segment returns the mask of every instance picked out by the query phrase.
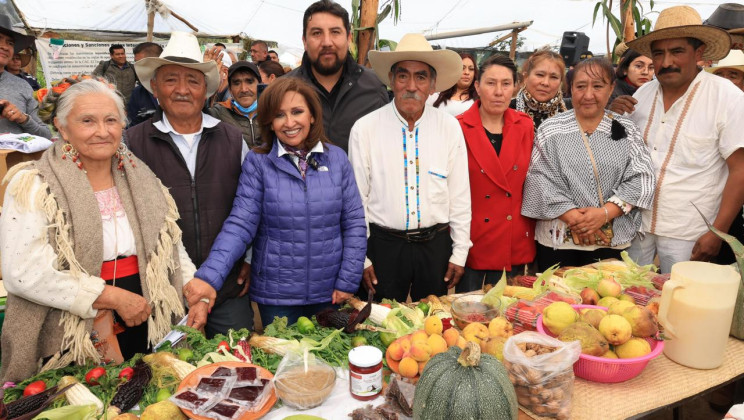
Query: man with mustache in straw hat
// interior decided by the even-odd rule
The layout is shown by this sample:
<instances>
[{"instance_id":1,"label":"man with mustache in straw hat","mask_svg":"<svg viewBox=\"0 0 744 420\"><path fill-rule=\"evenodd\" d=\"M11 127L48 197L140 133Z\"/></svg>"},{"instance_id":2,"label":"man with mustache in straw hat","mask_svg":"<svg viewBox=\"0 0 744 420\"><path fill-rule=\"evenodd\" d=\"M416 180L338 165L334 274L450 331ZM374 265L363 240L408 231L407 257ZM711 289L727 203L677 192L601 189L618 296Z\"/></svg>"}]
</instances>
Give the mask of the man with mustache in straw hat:
<instances>
[{"instance_id":1,"label":"man with mustache in straw hat","mask_svg":"<svg viewBox=\"0 0 744 420\"><path fill-rule=\"evenodd\" d=\"M183 233L183 242L190 259L198 266L207 258L215 239L232 208L243 161L248 149L239 129L202 112L206 99L214 94L220 82L216 61L201 62L203 57L196 37L189 33L174 31L159 57L148 57L135 62L135 70L142 85L155 96L161 108L149 119L129 129L126 133L131 151L147 164L169 190L178 208L180 218L177 222ZM214 308L207 318L206 333L210 338L217 333L227 334L228 329L253 328L253 312L247 292L249 283L248 275L249 265L238 262L229 274L223 287L217 293L210 286L199 283L183 288L190 307L204 303Z\"/></svg>"},{"instance_id":2,"label":"man with mustache in straw hat","mask_svg":"<svg viewBox=\"0 0 744 420\"><path fill-rule=\"evenodd\" d=\"M702 70L696 63L702 60L720 60L728 54L731 43L730 35L722 29L702 24L699 14L689 6L677 6L662 10L651 33L628 43L629 47L653 59L657 79L643 85L632 97L619 97L613 104L612 109L619 112L632 112L630 116L639 127L649 148L657 178L653 208L643 212L642 235L638 235L629 249L630 257L640 264L649 264L658 252L662 273L668 273L675 262L691 260L710 261L718 254L723 242L709 230L693 204L720 230L727 232L744 204L744 129L744 93L730 82Z\"/></svg>"},{"instance_id":3,"label":"man with mustache in straw hat","mask_svg":"<svg viewBox=\"0 0 744 420\"><path fill-rule=\"evenodd\" d=\"M369 236L363 283L368 290L375 292L375 300L386 298L405 301L410 291L411 298L416 301L430 294L441 296L458 283L463 273L468 250L471 246L470 233L471 210L467 156L463 134L455 118L439 109L425 105L429 95L453 86L461 75L462 59L452 50L433 50L422 34L406 34L394 52L370 51L369 59L373 69L381 81L392 88L394 101L359 119L350 130L349 154L362 198L369 227Z\"/></svg>"}]
</instances>

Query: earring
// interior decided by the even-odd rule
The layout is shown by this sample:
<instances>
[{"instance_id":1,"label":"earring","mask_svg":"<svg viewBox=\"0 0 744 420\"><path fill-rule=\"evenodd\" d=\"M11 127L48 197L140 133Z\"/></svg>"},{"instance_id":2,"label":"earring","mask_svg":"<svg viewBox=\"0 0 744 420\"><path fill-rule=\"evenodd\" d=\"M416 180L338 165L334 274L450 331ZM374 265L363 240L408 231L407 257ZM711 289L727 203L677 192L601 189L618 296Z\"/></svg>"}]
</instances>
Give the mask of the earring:
<instances>
[{"instance_id":1,"label":"earring","mask_svg":"<svg viewBox=\"0 0 744 420\"><path fill-rule=\"evenodd\" d=\"M117 169L123 172L124 168L124 162L125 158L128 159L132 167L136 167L136 166L133 160L133 155L124 142L120 142L120 144L116 151L116 155L118 159Z\"/></svg>"},{"instance_id":2,"label":"earring","mask_svg":"<svg viewBox=\"0 0 744 420\"><path fill-rule=\"evenodd\" d=\"M68 142L62 147L63 154L62 157L63 160L71 159L69 160L74 163L77 167L85 173L87 172L83 167L82 163L79 159L79 154L77 150Z\"/></svg>"}]
</instances>

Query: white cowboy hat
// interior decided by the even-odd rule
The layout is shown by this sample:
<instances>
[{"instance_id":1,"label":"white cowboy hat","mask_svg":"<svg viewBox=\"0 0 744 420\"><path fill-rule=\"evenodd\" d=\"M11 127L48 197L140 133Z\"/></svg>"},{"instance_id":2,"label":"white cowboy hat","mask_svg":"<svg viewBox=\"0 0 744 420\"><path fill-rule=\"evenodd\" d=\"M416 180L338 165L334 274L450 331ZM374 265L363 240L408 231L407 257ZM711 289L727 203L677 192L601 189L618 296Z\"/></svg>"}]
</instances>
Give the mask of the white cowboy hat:
<instances>
[{"instance_id":1,"label":"white cowboy hat","mask_svg":"<svg viewBox=\"0 0 744 420\"><path fill-rule=\"evenodd\" d=\"M172 64L194 69L198 70L205 74L207 83L207 97L212 96L216 91L220 81L220 77L216 63L214 61L202 62L203 56L197 38L192 34L184 32L174 31L171 36L166 46L159 57L150 57L141 59L134 64L134 67L141 84L151 93L153 94L150 82L158 68L162 66Z\"/></svg>"},{"instance_id":2,"label":"white cowboy hat","mask_svg":"<svg viewBox=\"0 0 744 420\"><path fill-rule=\"evenodd\" d=\"M740 50L731 50L729 54L723 59L719 61L711 67L705 68L706 71L712 73L723 68L727 68L734 69L739 71L744 72L744 53Z\"/></svg>"},{"instance_id":3,"label":"white cowboy hat","mask_svg":"<svg viewBox=\"0 0 744 420\"><path fill-rule=\"evenodd\" d=\"M661 11L654 26L654 30L650 33L627 43L629 48L633 49L646 56L651 57L651 43L658 40L689 37L698 39L706 45L702 60L719 60L728 54L731 44L731 37L725 30L716 27L702 24L702 19L696 10L688 6L674 6Z\"/></svg>"},{"instance_id":4,"label":"white cowboy hat","mask_svg":"<svg viewBox=\"0 0 744 420\"><path fill-rule=\"evenodd\" d=\"M453 86L460 79L462 71L462 60L458 53L451 50L434 50L422 34L406 34L399 42L395 51L369 51L369 58L370 64L380 80L385 84L391 86L389 74L393 65L398 62L405 61L418 61L423 62L433 67L437 73L435 87L436 93L445 90Z\"/></svg>"}]
</instances>

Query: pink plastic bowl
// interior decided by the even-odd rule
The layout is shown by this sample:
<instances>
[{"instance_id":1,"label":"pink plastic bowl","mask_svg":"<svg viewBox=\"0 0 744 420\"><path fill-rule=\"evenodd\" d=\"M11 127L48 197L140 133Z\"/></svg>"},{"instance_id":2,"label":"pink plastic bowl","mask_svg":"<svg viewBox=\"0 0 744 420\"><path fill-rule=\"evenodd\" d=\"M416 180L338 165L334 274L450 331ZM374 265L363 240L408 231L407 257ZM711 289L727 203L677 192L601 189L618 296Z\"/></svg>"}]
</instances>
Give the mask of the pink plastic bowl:
<instances>
[{"instance_id":1,"label":"pink plastic bowl","mask_svg":"<svg viewBox=\"0 0 744 420\"><path fill-rule=\"evenodd\" d=\"M651 347L651 352L643 357L624 359L611 359L581 354L578 361L574 364L574 372L577 377L596 382L607 383L613 383L622 382L633 378L639 375L647 365L649 361L662 353L664 347L664 343L651 338L646 338ZM542 315L537 318L537 331L543 334L554 337L552 333L543 326ZM585 309L608 309L604 307L591 305L571 305L575 310Z\"/></svg>"}]
</instances>

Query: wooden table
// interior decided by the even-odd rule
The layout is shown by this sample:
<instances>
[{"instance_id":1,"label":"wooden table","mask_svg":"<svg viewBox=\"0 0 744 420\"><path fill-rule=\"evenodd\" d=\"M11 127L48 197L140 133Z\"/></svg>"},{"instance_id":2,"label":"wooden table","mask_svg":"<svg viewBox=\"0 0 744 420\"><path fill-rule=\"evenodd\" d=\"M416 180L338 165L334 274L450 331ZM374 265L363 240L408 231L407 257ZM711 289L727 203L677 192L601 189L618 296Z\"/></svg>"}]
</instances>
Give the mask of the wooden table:
<instances>
[{"instance_id":1,"label":"wooden table","mask_svg":"<svg viewBox=\"0 0 744 420\"><path fill-rule=\"evenodd\" d=\"M691 397L701 394L744 376L744 341L729 337L723 364L718 368L710 370L701 370L689 368L675 363L662 354L648 364L646 368L639 376L628 381L614 384L607 384L592 382L577 378L574 387L571 418L576 420L593 419L616 419L641 418L662 408L676 405ZM522 409L519 419L545 419Z\"/></svg>"}]
</instances>

